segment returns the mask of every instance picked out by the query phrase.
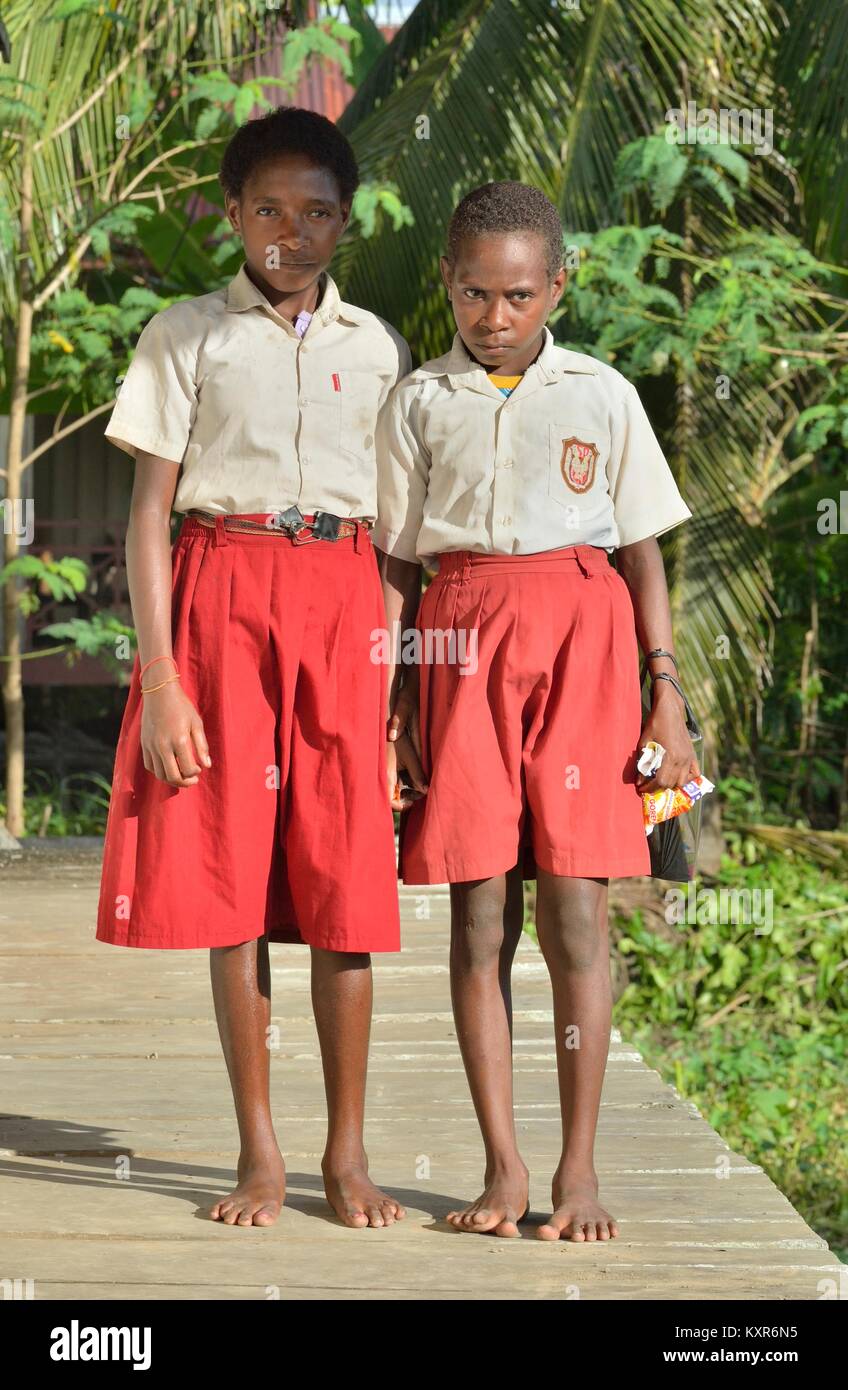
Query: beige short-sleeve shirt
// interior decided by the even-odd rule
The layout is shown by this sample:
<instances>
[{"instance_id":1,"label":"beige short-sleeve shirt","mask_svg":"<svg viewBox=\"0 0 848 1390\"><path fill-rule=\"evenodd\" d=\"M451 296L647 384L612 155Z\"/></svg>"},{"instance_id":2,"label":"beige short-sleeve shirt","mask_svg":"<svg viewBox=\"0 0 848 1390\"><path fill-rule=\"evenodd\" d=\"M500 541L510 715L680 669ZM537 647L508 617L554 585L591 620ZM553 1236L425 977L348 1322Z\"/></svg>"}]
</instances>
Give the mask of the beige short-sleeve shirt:
<instances>
[{"instance_id":1,"label":"beige short-sleeve shirt","mask_svg":"<svg viewBox=\"0 0 848 1390\"><path fill-rule=\"evenodd\" d=\"M369 311L342 301L332 277L324 275L322 298L302 338L250 280L244 263L227 288L178 303L156 314L143 329L105 431L106 438L135 458L139 449L181 463L174 502L176 512L199 509L214 513L263 512L297 505L305 515L320 509L341 516L377 517L376 427L378 415L395 383L410 371L411 357L406 341L388 324Z\"/></svg>"},{"instance_id":2,"label":"beige short-sleeve shirt","mask_svg":"<svg viewBox=\"0 0 848 1390\"><path fill-rule=\"evenodd\" d=\"M394 388L380 420L377 437L379 509L373 540L385 553L430 564L441 552L460 550L524 555L581 543L612 550L667 531L693 515L681 495L635 388L617 370L587 355L559 347L546 327L543 350L507 399L467 351L458 333L448 354L424 364Z\"/></svg>"}]
</instances>

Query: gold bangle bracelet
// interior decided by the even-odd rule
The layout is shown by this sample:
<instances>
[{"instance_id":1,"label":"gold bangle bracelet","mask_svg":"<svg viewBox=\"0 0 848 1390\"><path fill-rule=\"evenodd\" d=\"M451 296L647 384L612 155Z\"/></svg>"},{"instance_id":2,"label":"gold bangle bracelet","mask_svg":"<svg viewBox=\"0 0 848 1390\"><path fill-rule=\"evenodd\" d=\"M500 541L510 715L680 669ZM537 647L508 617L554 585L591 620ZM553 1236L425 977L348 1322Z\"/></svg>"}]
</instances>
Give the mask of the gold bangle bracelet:
<instances>
[{"instance_id":1,"label":"gold bangle bracelet","mask_svg":"<svg viewBox=\"0 0 848 1390\"><path fill-rule=\"evenodd\" d=\"M145 688L141 686L141 694L144 695L148 693L151 693L162 688L169 683L180 679L179 672L166 680L152 687Z\"/></svg>"}]
</instances>

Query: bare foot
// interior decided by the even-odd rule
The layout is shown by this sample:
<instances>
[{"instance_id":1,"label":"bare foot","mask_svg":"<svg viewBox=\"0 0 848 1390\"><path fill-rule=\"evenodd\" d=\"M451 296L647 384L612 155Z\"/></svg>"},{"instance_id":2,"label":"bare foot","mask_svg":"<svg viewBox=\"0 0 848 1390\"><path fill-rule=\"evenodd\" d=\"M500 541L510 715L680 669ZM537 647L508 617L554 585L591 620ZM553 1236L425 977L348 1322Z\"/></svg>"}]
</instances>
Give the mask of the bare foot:
<instances>
[{"instance_id":1,"label":"bare foot","mask_svg":"<svg viewBox=\"0 0 848 1390\"><path fill-rule=\"evenodd\" d=\"M278 1150L268 1154L240 1157L237 1170L238 1184L234 1190L214 1204L210 1211L210 1217L225 1224L247 1226L269 1226L277 1220L285 1198L286 1178L284 1160Z\"/></svg>"},{"instance_id":2,"label":"bare foot","mask_svg":"<svg viewBox=\"0 0 848 1390\"><path fill-rule=\"evenodd\" d=\"M559 1171L553 1176L552 1191L553 1215L549 1221L538 1228L537 1234L540 1239L547 1240L569 1239L574 1242L608 1240L619 1235L619 1228L615 1220L597 1201L598 1181L593 1169L569 1174Z\"/></svg>"},{"instance_id":3,"label":"bare foot","mask_svg":"<svg viewBox=\"0 0 848 1390\"><path fill-rule=\"evenodd\" d=\"M366 1158L359 1162L347 1162L337 1165L326 1159L322 1164L325 1192L329 1203L340 1220L349 1227L378 1227L389 1226L406 1215L405 1210L398 1201L376 1187L368 1175Z\"/></svg>"},{"instance_id":4,"label":"bare foot","mask_svg":"<svg viewBox=\"0 0 848 1390\"><path fill-rule=\"evenodd\" d=\"M519 1235L518 1224L527 1214L529 1172L519 1158L512 1167L491 1177L486 1173L484 1191L478 1199L463 1210L448 1213L446 1218L457 1230L475 1233L486 1233L513 1238Z\"/></svg>"}]
</instances>

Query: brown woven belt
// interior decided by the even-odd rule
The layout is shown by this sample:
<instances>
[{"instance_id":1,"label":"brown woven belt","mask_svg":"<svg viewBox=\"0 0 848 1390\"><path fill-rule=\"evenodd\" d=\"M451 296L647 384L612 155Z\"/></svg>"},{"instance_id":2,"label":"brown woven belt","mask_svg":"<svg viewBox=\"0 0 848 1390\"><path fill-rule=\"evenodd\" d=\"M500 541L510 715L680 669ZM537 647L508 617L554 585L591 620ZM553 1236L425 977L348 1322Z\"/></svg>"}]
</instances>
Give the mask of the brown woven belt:
<instances>
[{"instance_id":1,"label":"brown woven belt","mask_svg":"<svg viewBox=\"0 0 848 1390\"><path fill-rule=\"evenodd\" d=\"M370 530L373 525L373 520L357 518L340 518L332 514L319 512L314 514L301 515L298 509L290 508L285 512L268 512L266 521L250 520L231 513L215 516L196 510L188 510L186 515L214 530L220 521L225 530L258 533L268 536L281 535L299 544L322 540L335 540L356 535L358 529Z\"/></svg>"}]
</instances>

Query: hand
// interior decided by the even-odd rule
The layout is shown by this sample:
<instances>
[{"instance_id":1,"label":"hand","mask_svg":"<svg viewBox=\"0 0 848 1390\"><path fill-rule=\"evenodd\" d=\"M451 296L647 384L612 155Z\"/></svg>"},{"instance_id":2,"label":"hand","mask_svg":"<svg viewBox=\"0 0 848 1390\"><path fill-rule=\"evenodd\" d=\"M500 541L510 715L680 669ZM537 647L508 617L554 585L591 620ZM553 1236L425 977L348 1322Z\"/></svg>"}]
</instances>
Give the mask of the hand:
<instances>
[{"instance_id":1,"label":"hand","mask_svg":"<svg viewBox=\"0 0 848 1390\"><path fill-rule=\"evenodd\" d=\"M419 720L419 670L415 664L404 668L404 680L396 698L394 708L387 727L387 738L394 743L401 738L404 733L408 733L420 764L421 756L421 746Z\"/></svg>"},{"instance_id":2,"label":"hand","mask_svg":"<svg viewBox=\"0 0 848 1390\"><path fill-rule=\"evenodd\" d=\"M639 743L639 749L651 740L661 744L665 751L661 765L655 774L649 777L637 772L636 786L640 794L683 785L693 777L700 775L700 770L686 725L684 705L674 688L667 682L662 682L669 690L668 694L656 692L652 709L645 721Z\"/></svg>"},{"instance_id":3,"label":"hand","mask_svg":"<svg viewBox=\"0 0 848 1390\"><path fill-rule=\"evenodd\" d=\"M396 700L394 709L387 725L387 770L389 798L393 810L403 811L428 791L428 785L422 768L420 734L418 718L418 691L417 668L408 668L415 673L411 679L407 679ZM413 784L399 792L404 771L408 783Z\"/></svg>"},{"instance_id":4,"label":"hand","mask_svg":"<svg viewBox=\"0 0 848 1390\"><path fill-rule=\"evenodd\" d=\"M403 811L407 809L427 791L427 785L423 778L423 774L414 770L420 768L415 751L408 736L403 735L395 742L387 742L386 746L388 794L392 810ZM409 765L403 761L404 757L409 759ZM405 771L406 781L402 780ZM411 787L405 783L413 782Z\"/></svg>"},{"instance_id":5,"label":"hand","mask_svg":"<svg viewBox=\"0 0 848 1390\"><path fill-rule=\"evenodd\" d=\"M142 697L141 744L145 768L159 779L179 788L195 785L203 768L211 767L211 759L200 716L177 682L169 682L160 689Z\"/></svg>"}]
</instances>

